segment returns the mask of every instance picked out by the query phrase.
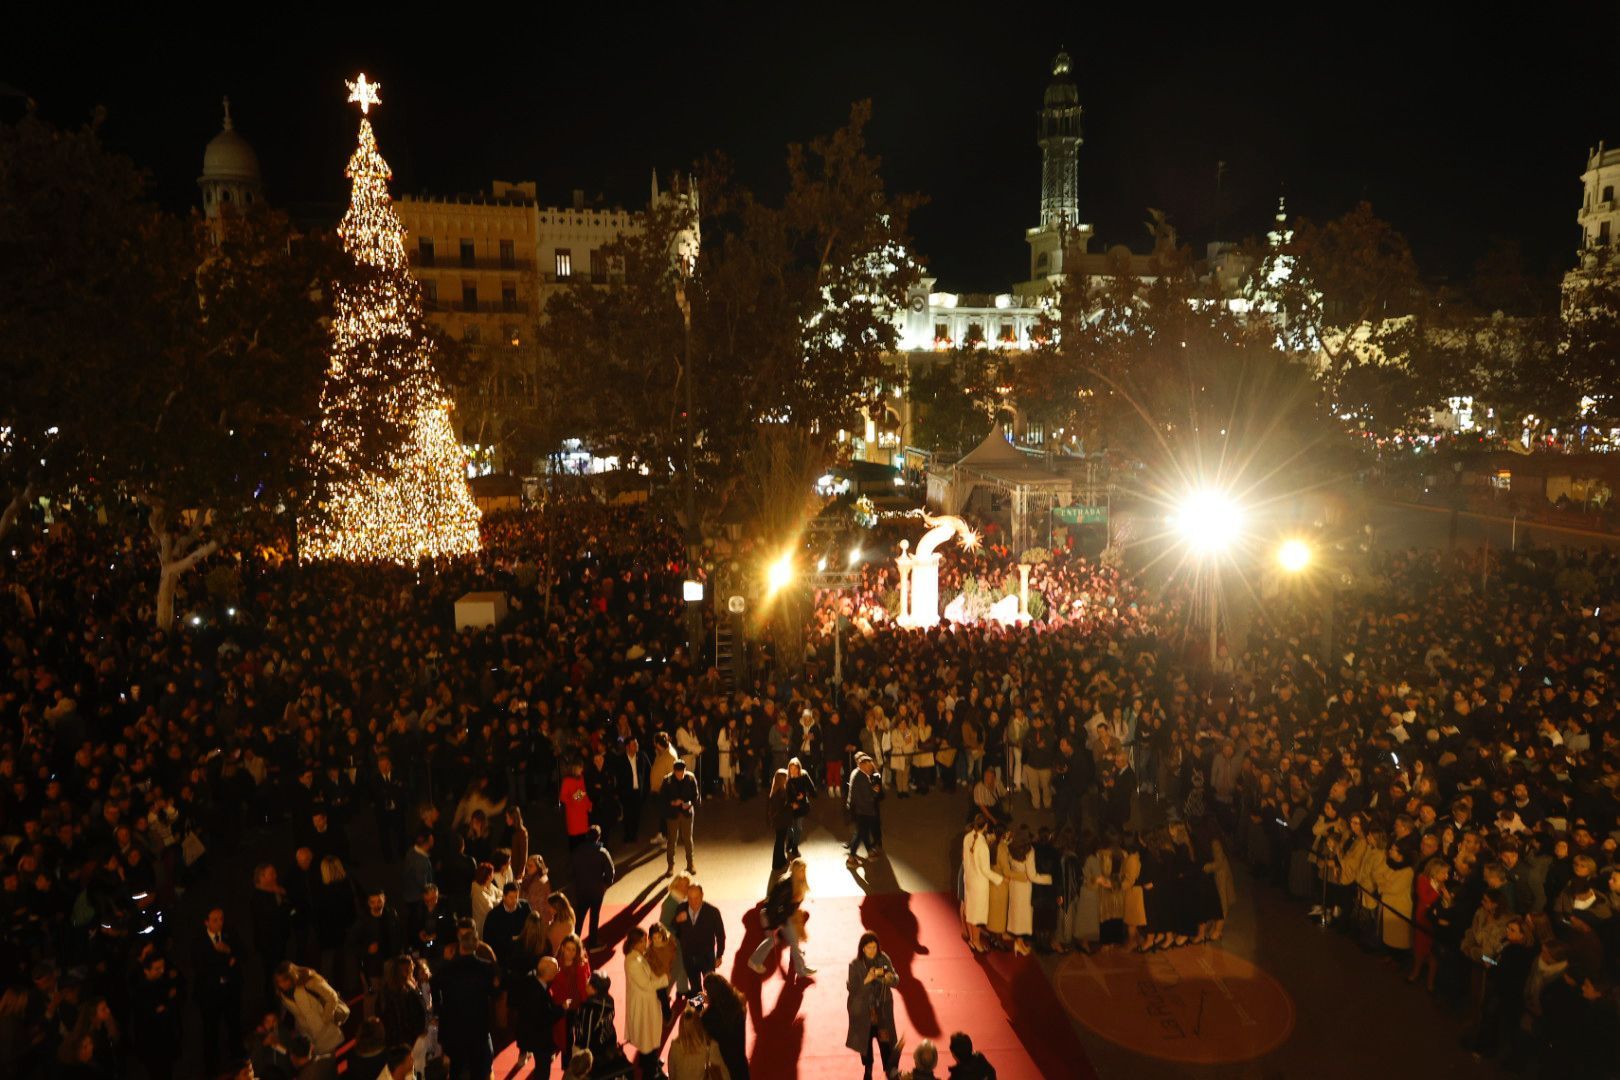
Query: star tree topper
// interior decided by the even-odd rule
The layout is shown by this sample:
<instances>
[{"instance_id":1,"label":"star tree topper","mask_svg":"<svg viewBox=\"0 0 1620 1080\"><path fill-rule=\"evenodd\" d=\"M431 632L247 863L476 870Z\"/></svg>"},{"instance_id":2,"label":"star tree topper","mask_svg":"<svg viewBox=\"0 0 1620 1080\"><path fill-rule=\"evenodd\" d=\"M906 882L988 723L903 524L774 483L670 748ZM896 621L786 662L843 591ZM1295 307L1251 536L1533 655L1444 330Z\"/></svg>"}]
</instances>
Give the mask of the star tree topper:
<instances>
[{"instance_id":1,"label":"star tree topper","mask_svg":"<svg viewBox=\"0 0 1620 1080\"><path fill-rule=\"evenodd\" d=\"M347 88L351 92L347 102L359 104L363 115L368 115L370 106L380 104L378 93L380 89L380 83L368 81L366 76L362 71L356 80L345 80Z\"/></svg>"}]
</instances>

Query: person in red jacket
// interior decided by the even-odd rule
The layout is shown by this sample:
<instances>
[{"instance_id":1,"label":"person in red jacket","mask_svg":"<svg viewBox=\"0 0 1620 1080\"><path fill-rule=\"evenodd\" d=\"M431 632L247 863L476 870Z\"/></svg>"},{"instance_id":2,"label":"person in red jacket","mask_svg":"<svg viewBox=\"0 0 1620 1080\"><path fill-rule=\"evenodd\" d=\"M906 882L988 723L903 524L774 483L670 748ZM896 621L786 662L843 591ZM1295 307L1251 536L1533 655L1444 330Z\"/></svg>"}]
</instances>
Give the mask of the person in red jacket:
<instances>
[{"instance_id":1,"label":"person in red jacket","mask_svg":"<svg viewBox=\"0 0 1620 1080\"><path fill-rule=\"evenodd\" d=\"M588 835L592 805L583 779L584 769L583 762L573 761L567 767L567 772L561 784L559 798L564 810L568 843L570 850L584 843Z\"/></svg>"}]
</instances>

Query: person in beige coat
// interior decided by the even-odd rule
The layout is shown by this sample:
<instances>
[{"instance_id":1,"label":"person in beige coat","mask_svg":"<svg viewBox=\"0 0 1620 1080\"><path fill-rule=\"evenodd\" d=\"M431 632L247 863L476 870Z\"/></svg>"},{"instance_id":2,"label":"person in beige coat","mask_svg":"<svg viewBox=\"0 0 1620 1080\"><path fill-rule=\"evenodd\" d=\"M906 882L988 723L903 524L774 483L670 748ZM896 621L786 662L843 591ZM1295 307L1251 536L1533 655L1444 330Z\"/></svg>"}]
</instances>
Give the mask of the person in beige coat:
<instances>
[{"instance_id":1,"label":"person in beige coat","mask_svg":"<svg viewBox=\"0 0 1620 1080\"><path fill-rule=\"evenodd\" d=\"M990 879L988 906L986 914L985 930L995 939L1004 940L1007 936L1007 922L1010 882L1007 876L1010 870L1007 852L1007 833L986 832L986 838L991 841L994 854L991 863L993 873Z\"/></svg>"},{"instance_id":2,"label":"person in beige coat","mask_svg":"<svg viewBox=\"0 0 1620 1080\"><path fill-rule=\"evenodd\" d=\"M307 1038L317 1053L333 1053L345 1041L342 1026L349 1018L350 1010L337 993L316 970L284 961L277 969L273 978L278 1001L299 1032Z\"/></svg>"},{"instance_id":3,"label":"person in beige coat","mask_svg":"<svg viewBox=\"0 0 1620 1080\"><path fill-rule=\"evenodd\" d=\"M623 1032L625 1040L635 1047L638 1053L637 1066L642 1076L654 1076L659 1072L658 1055L664 1036L664 1016L657 992L669 985L669 974L654 975L648 960L649 938L647 932L638 927L629 930L624 947L626 984L625 1013Z\"/></svg>"},{"instance_id":4,"label":"person in beige coat","mask_svg":"<svg viewBox=\"0 0 1620 1080\"><path fill-rule=\"evenodd\" d=\"M1138 883L1142 865L1140 841L1133 837L1127 847L1120 875L1119 889L1123 897L1123 919L1127 932L1126 949L1136 949L1140 930L1148 924L1144 891Z\"/></svg>"},{"instance_id":5,"label":"person in beige coat","mask_svg":"<svg viewBox=\"0 0 1620 1080\"><path fill-rule=\"evenodd\" d=\"M1410 861L1398 847L1392 844L1384 853L1383 864L1374 876L1378 891L1378 901L1385 909L1382 914L1382 938L1386 947L1398 950L1409 950L1412 946L1413 893L1415 873Z\"/></svg>"}]
</instances>

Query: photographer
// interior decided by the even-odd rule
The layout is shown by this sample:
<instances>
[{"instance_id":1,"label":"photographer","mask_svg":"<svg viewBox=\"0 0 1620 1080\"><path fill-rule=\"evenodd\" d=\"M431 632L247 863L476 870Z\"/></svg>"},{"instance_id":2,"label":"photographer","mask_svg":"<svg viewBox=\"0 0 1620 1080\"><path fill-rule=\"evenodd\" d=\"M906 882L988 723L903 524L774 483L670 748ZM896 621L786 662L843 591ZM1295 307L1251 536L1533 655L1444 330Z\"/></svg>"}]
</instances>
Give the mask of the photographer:
<instances>
[{"instance_id":1,"label":"photographer","mask_svg":"<svg viewBox=\"0 0 1620 1080\"><path fill-rule=\"evenodd\" d=\"M881 950L878 936L870 931L860 937L857 955L850 962L847 981L848 1036L845 1045L860 1054L864 1069L864 1080L871 1080L873 1073L872 1042L876 1041L885 1076L890 1075L899 1067L899 1048L896 1030L892 989L899 981L892 962Z\"/></svg>"}]
</instances>

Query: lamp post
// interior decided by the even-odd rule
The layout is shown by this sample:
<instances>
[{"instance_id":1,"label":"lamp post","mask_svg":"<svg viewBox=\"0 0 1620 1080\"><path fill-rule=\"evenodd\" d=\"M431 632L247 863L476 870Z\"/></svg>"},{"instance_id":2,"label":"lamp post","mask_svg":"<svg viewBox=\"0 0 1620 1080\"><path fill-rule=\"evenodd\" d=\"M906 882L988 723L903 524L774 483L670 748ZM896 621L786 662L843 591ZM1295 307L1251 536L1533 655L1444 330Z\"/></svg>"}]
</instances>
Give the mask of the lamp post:
<instances>
[{"instance_id":1,"label":"lamp post","mask_svg":"<svg viewBox=\"0 0 1620 1080\"><path fill-rule=\"evenodd\" d=\"M1218 643L1220 576L1220 560L1243 531L1244 513L1227 491L1216 488L1201 488L1188 493L1169 517L1172 530L1207 577L1210 597L1208 654L1211 670L1215 665Z\"/></svg>"},{"instance_id":2,"label":"lamp post","mask_svg":"<svg viewBox=\"0 0 1620 1080\"><path fill-rule=\"evenodd\" d=\"M690 262L683 258L678 260L678 272L675 282L675 299L683 319L683 355L682 380L684 395L684 495L686 522L686 543L689 573L695 573L702 557L702 532L697 518L694 455L695 433L691 333L691 305L687 290ZM698 667L698 651L703 632L702 586L700 582L687 581L686 585L697 584L697 599L693 599L690 590L683 586L686 603L687 632L691 662L695 671Z\"/></svg>"}]
</instances>

